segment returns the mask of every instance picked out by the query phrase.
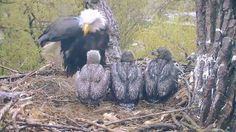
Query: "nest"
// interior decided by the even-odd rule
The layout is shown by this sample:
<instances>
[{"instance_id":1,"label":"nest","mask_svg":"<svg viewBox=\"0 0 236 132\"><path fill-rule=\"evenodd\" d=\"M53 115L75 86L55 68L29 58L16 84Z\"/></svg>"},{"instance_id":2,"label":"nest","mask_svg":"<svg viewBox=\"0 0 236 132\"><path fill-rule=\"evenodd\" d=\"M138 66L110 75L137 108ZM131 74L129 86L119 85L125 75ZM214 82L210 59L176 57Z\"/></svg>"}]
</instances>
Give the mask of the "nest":
<instances>
[{"instance_id":1,"label":"nest","mask_svg":"<svg viewBox=\"0 0 236 132\"><path fill-rule=\"evenodd\" d=\"M80 103L76 97L75 93L75 89L73 86L73 78L68 78L62 73L64 73L62 69L54 69L50 66L45 66L36 71L25 74L19 74L6 77L1 79L1 91L8 91L5 96L11 99L3 101L6 98L1 98L1 106L0 115L1 125L0 129L3 131L68 131L139 131L156 130L160 131L185 130L201 130L201 128L188 116L187 111L193 108L188 106L189 96L185 81L179 80L180 86L178 92L165 102L160 102L153 105L141 100L135 109L131 111L124 108L111 101L104 101L98 106L87 106ZM16 93L14 94L8 94L10 93Z\"/></svg>"}]
</instances>

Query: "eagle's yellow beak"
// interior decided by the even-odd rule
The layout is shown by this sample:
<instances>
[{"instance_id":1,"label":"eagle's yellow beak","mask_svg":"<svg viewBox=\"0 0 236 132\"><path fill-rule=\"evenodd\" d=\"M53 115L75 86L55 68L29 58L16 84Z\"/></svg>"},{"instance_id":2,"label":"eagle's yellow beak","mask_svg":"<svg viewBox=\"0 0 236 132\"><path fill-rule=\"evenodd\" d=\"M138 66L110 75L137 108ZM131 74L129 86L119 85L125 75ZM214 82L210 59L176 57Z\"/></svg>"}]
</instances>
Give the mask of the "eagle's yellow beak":
<instances>
[{"instance_id":1,"label":"eagle's yellow beak","mask_svg":"<svg viewBox=\"0 0 236 132\"><path fill-rule=\"evenodd\" d=\"M85 37L90 31L90 25L88 24L84 24L83 28L84 34Z\"/></svg>"}]
</instances>

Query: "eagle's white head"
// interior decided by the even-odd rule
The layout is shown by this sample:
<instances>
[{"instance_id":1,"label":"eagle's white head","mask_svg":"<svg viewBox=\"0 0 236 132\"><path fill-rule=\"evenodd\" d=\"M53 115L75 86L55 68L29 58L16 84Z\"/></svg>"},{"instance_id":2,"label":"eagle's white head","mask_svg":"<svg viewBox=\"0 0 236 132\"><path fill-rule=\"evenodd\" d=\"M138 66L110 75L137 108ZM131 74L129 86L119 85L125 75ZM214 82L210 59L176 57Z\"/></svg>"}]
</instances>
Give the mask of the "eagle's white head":
<instances>
[{"instance_id":1,"label":"eagle's white head","mask_svg":"<svg viewBox=\"0 0 236 132\"><path fill-rule=\"evenodd\" d=\"M90 32L95 32L101 29L104 29L106 25L106 23L107 23L105 18L98 10L90 9L86 9L82 11L80 15L80 25L82 29L83 27L84 35L88 35L86 34Z\"/></svg>"}]
</instances>

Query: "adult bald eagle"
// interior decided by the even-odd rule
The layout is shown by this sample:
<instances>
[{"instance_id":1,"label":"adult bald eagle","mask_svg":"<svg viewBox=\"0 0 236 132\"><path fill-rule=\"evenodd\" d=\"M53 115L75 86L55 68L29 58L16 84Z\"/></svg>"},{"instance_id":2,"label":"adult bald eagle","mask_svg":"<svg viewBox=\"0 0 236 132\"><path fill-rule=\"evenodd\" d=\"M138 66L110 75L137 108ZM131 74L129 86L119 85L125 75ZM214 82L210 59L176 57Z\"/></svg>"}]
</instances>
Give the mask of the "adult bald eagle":
<instances>
[{"instance_id":1,"label":"adult bald eagle","mask_svg":"<svg viewBox=\"0 0 236 132\"><path fill-rule=\"evenodd\" d=\"M107 30L106 21L105 17L97 10L87 9L81 12L80 16L76 17L68 17L60 18L50 24L39 38L39 42L42 47L48 42L61 41L61 52L63 53L64 65L66 69L68 75L71 76L76 73L76 71L82 68L86 63L86 59L87 59L86 55L89 50L98 50L101 55L101 64L104 65L105 63L105 49L108 47L109 37Z\"/></svg>"}]
</instances>

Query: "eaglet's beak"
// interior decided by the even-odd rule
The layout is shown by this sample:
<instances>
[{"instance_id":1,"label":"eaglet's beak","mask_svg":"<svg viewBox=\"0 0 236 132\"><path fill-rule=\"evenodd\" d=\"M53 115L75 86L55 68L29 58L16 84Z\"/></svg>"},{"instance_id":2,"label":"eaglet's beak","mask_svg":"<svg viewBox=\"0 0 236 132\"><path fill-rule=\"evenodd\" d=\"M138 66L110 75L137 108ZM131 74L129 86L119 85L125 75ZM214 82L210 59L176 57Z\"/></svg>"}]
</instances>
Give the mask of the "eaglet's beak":
<instances>
[{"instance_id":1,"label":"eaglet's beak","mask_svg":"<svg viewBox=\"0 0 236 132\"><path fill-rule=\"evenodd\" d=\"M88 24L84 24L83 28L84 34L85 37L90 31L90 25Z\"/></svg>"},{"instance_id":2,"label":"eaglet's beak","mask_svg":"<svg viewBox=\"0 0 236 132\"><path fill-rule=\"evenodd\" d=\"M151 54L152 55L157 57L158 59L160 56L160 54L156 51L152 51Z\"/></svg>"}]
</instances>

